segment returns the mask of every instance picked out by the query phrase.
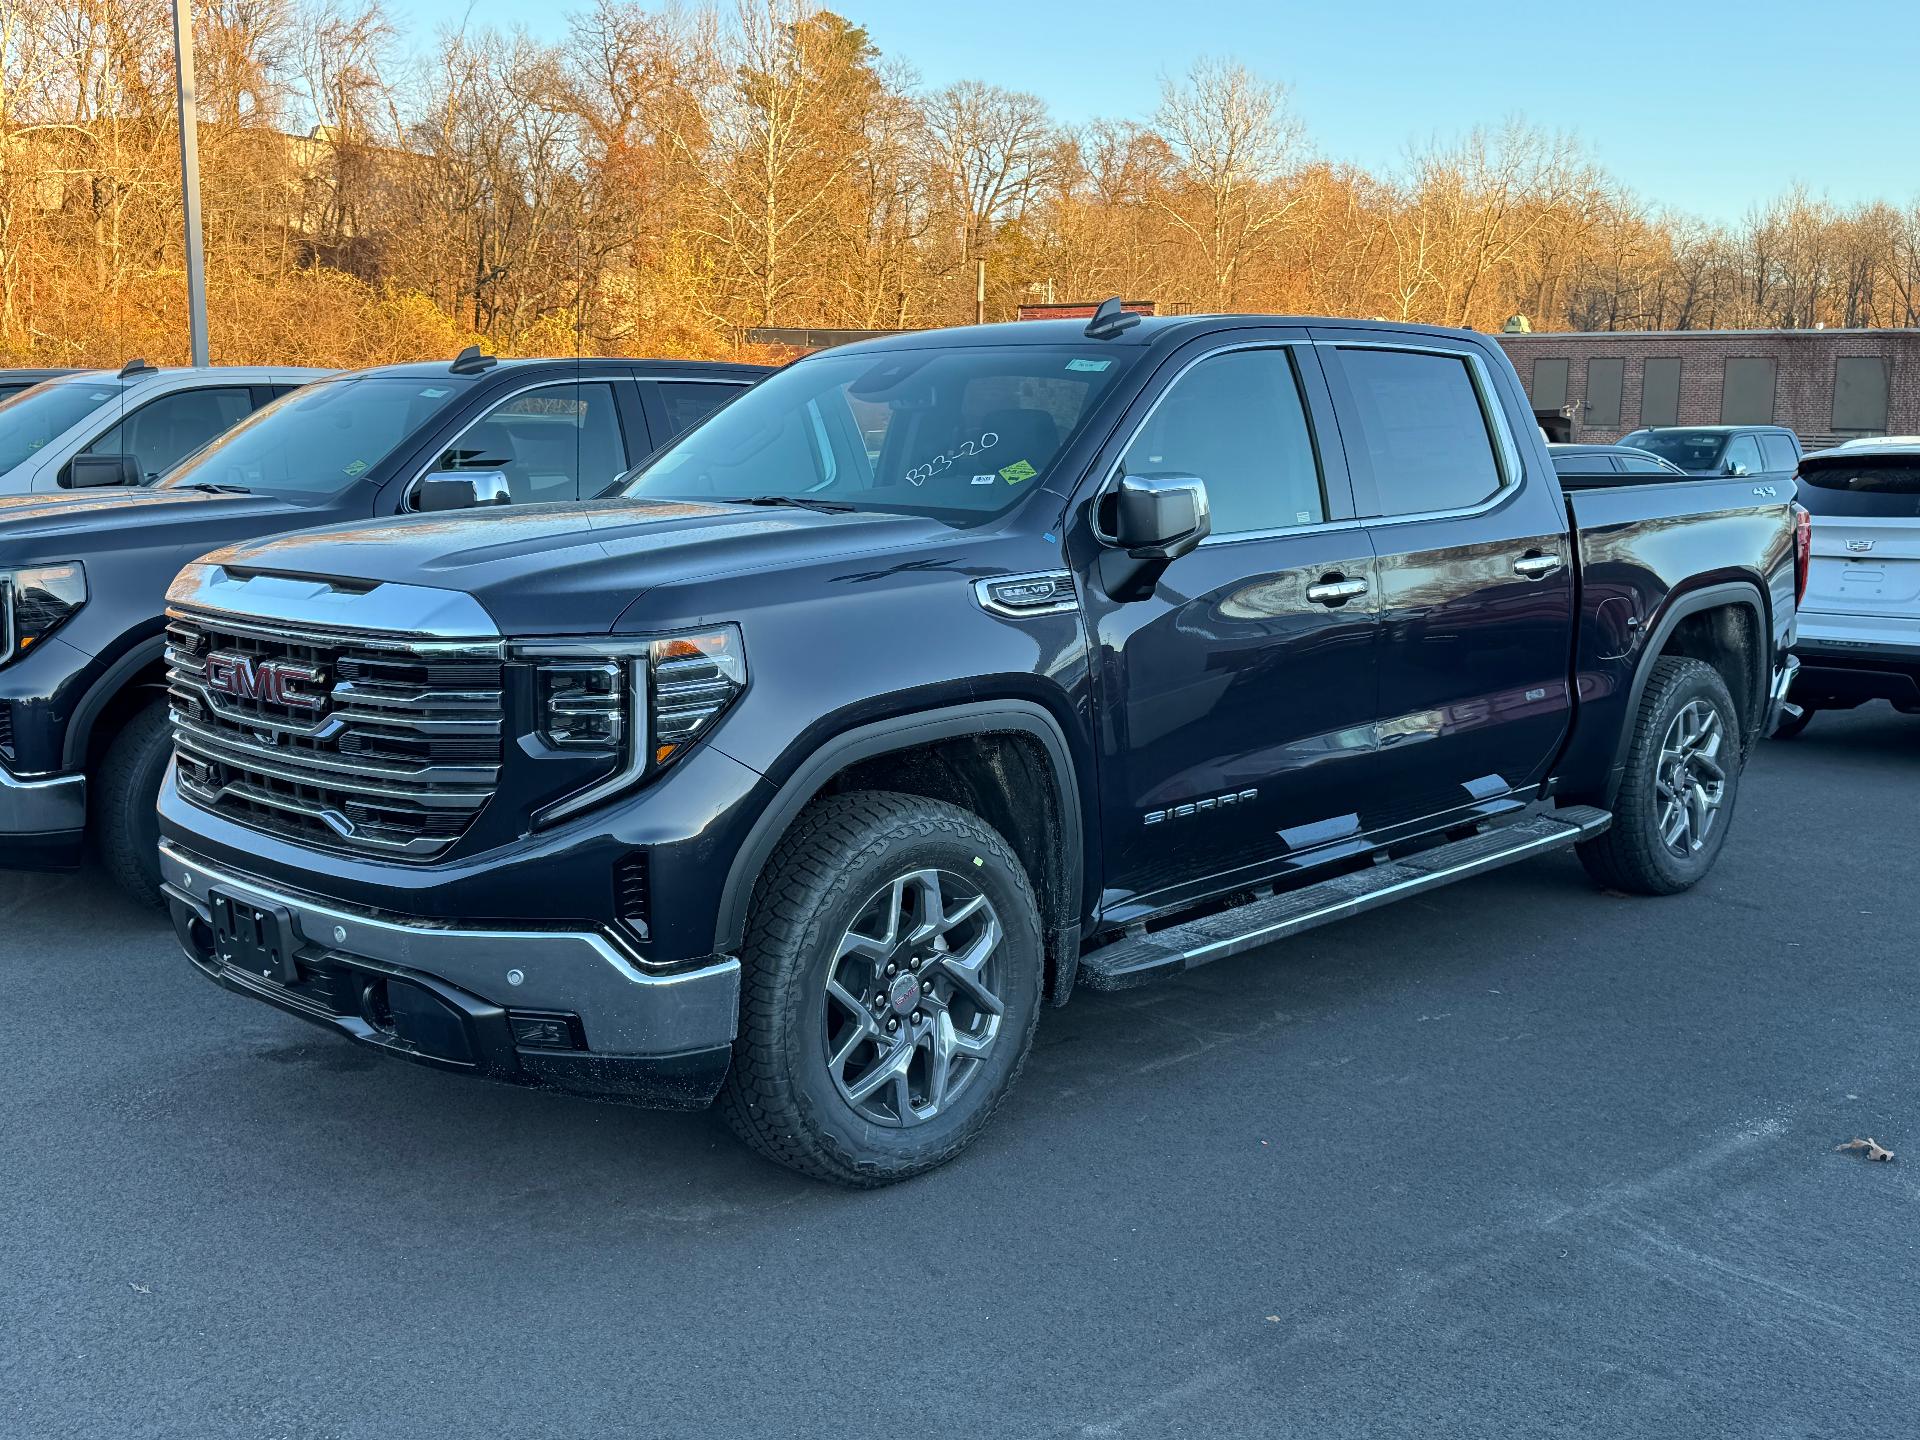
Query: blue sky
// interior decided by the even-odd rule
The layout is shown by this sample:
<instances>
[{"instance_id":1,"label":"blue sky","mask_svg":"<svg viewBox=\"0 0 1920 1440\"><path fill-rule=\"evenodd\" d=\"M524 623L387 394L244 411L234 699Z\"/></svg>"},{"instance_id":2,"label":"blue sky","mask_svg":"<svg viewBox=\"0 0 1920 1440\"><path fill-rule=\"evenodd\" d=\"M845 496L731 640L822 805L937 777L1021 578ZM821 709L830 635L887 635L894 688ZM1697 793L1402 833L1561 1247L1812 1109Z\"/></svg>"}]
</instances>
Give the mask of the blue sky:
<instances>
[{"instance_id":1,"label":"blue sky","mask_svg":"<svg viewBox=\"0 0 1920 1440\"><path fill-rule=\"evenodd\" d=\"M1062 121L1150 113L1161 73L1180 71L1198 55L1230 56L1287 85L1319 153L1376 168L1392 166L1413 144L1519 114L1540 127L1575 131L1608 169L1653 202L1726 221L1797 181L1841 204L1874 197L1909 202L1920 196L1920 80L1905 74L1920 46L1920 4L1789 4L1774 0L1618 0L1607 6L1408 3L1404 0L1265 0L842 0L832 7L868 28L885 54L909 60L930 87L969 77L1042 94ZM419 40L469 12L474 22L559 36L568 5L514 0L390 0L391 12Z\"/></svg>"}]
</instances>

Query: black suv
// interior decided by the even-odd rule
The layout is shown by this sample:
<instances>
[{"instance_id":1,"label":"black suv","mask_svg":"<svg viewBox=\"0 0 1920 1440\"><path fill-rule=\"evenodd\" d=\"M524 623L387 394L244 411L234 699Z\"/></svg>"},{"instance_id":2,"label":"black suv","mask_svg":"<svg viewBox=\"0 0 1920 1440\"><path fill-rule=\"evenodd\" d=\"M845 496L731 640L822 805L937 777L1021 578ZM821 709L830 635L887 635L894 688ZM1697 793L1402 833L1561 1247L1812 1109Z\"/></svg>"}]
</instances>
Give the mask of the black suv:
<instances>
[{"instance_id":1,"label":"black suv","mask_svg":"<svg viewBox=\"0 0 1920 1440\"><path fill-rule=\"evenodd\" d=\"M1348 321L1219 316L1130 320L1112 301L1092 323L1032 322L864 341L795 362L654 458L615 499L349 527L227 548L186 569L171 590L170 656L177 762L161 798L162 868L175 926L191 962L213 981L395 1056L457 1072L682 1106L719 1098L739 1133L783 1164L857 1185L897 1179L948 1159L978 1133L1015 1079L1047 998L1163 977L1525 857L1572 845L1607 887L1671 895L1706 875L1727 836L1746 752L1780 713L1804 536L1787 492L1738 480L1561 491L1510 363L1476 333Z\"/></svg>"},{"instance_id":2,"label":"black suv","mask_svg":"<svg viewBox=\"0 0 1920 1440\"><path fill-rule=\"evenodd\" d=\"M424 509L591 497L642 458L761 378L761 367L633 360L494 360L471 351L453 363L388 366L327 378L268 404L152 486L0 499L0 864L39 869L72 867L90 822L106 865L125 886L158 900L154 803L167 757L164 592L183 564L208 550L237 540Z\"/></svg>"}]
</instances>

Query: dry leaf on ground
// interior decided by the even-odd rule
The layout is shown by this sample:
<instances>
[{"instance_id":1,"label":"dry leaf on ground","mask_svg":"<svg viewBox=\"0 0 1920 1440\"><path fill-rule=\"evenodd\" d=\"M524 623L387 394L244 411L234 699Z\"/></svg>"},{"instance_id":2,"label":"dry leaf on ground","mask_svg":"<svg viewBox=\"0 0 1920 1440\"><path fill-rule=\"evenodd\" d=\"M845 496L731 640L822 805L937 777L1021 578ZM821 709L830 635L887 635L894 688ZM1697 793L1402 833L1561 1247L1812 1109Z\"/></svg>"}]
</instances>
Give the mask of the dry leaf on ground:
<instances>
[{"instance_id":1,"label":"dry leaf on ground","mask_svg":"<svg viewBox=\"0 0 1920 1440\"><path fill-rule=\"evenodd\" d=\"M1892 1161L1895 1157L1893 1152L1879 1145L1878 1142L1869 1137L1865 1139L1858 1138L1835 1147L1839 1152L1858 1151L1864 1152L1864 1158L1871 1161Z\"/></svg>"}]
</instances>

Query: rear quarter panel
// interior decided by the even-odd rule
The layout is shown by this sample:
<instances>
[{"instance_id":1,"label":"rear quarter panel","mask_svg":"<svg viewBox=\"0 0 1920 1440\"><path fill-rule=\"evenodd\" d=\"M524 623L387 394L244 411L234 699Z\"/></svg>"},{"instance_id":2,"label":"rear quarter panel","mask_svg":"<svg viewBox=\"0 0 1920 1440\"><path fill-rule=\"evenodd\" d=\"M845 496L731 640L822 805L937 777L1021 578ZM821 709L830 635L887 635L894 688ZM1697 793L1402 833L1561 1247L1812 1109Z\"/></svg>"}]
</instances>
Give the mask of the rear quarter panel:
<instances>
[{"instance_id":1,"label":"rear quarter panel","mask_svg":"<svg viewBox=\"0 0 1920 1440\"><path fill-rule=\"evenodd\" d=\"M1576 721L1559 772L1561 794L1587 800L1606 795L1638 693L1638 683L1691 598L1713 591L1717 601L1744 592L1759 607L1764 651L1752 682L1756 693L1736 697L1747 717L1750 743L1774 664L1791 643L1794 618L1793 485L1740 477L1578 491L1568 494L1580 571L1580 606L1574 658Z\"/></svg>"}]
</instances>

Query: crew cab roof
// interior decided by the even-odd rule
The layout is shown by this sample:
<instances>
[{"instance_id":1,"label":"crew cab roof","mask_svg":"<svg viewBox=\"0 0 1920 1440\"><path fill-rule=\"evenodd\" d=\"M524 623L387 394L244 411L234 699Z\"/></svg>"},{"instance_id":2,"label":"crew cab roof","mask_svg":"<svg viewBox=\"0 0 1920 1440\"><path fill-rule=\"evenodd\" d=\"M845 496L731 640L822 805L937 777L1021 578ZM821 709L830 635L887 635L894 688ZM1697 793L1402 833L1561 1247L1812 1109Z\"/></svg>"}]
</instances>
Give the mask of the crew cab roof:
<instances>
[{"instance_id":1,"label":"crew cab roof","mask_svg":"<svg viewBox=\"0 0 1920 1440\"><path fill-rule=\"evenodd\" d=\"M834 346L829 353L880 353L928 348L959 348L982 346L1088 344L1122 347L1169 346L1203 334L1242 326L1344 329L1362 332L1389 330L1398 335L1420 335L1456 342L1466 337L1484 344L1488 338L1478 332L1390 321L1314 316L1244 313L1138 317L1138 323L1107 339L1089 339L1086 319L1032 320L905 332Z\"/></svg>"}]
</instances>

